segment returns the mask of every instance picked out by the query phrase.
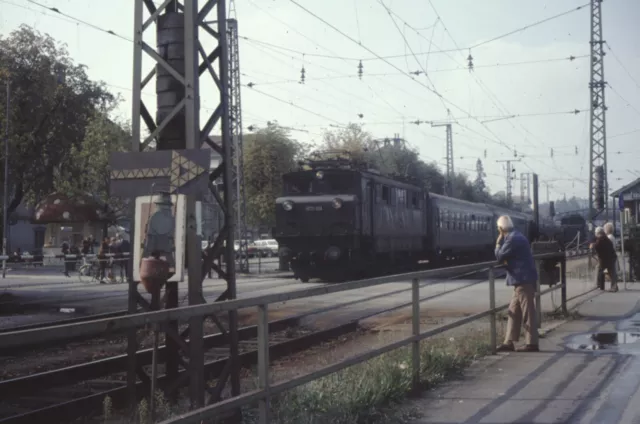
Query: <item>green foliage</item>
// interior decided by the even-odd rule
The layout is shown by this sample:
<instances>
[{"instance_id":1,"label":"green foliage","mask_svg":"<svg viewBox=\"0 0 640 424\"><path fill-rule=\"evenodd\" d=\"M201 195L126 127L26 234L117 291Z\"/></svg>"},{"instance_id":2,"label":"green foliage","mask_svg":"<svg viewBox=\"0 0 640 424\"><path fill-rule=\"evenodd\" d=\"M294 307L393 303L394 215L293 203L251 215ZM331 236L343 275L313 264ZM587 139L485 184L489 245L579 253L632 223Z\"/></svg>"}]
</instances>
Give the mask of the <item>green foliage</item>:
<instances>
[{"instance_id":1,"label":"green foliage","mask_svg":"<svg viewBox=\"0 0 640 424\"><path fill-rule=\"evenodd\" d=\"M304 146L290 138L288 131L276 124L271 124L267 128L259 130L255 135L244 136L244 171L245 193L247 204L247 219L249 224L271 226L275 224L275 199L282 194L283 189L282 182L282 175L294 168L296 159L305 152Z\"/></svg>"},{"instance_id":2,"label":"green foliage","mask_svg":"<svg viewBox=\"0 0 640 424\"><path fill-rule=\"evenodd\" d=\"M403 348L388 353L356 366L351 367L288 392L272 401L272 422L277 423L317 424L321 423L344 424L401 422L399 415L407 412L397 408L392 409L408 395L411 389L412 376L410 348ZM457 339L440 338L421 343L420 379L424 390L455 377L476 358L489 353L486 332L470 331L465 336Z\"/></svg>"},{"instance_id":3,"label":"green foliage","mask_svg":"<svg viewBox=\"0 0 640 424\"><path fill-rule=\"evenodd\" d=\"M118 198L111 196L109 185L110 179L109 158L111 153L128 151L131 137L126 124L117 124L102 113L95 113L88 122L85 131L85 136L79 145L72 146L64 166L59 168L55 182L56 188L67 193L90 193L100 201L108 205L115 214L117 218L124 215L126 211L126 204Z\"/></svg>"},{"instance_id":4,"label":"green foliage","mask_svg":"<svg viewBox=\"0 0 640 424\"><path fill-rule=\"evenodd\" d=\"M84 66L73 63L64 47L49 36L42 34L27 26L23 26L6 37L0 37L0 73L8 76L11 87L10 128L10 172L14 195L10 207L10 213L24 200L35 201L55 190L58 175L64 175L73 148L79 149L85 137L87 126L96 113L108 113L117 104L117 99L107 91L103 84L89 80ZM5 117L5 101L0 103L0 116ZM3 87L7 77L0 77ZM3 128L7 123L2 121Z\"/></svg>"},{"instance_id":5,"label":"green foliage","mask_svg":"<svg viewBox=\"0 0 640 424\"><path fill-rule=\"evenodd\" d=\"M482 199L488 200L489 196L486 185L485 181L486 175L482 161L478 158L476 162L476 177L473 183L474 192L477 198Z\"/></svg>"}]
</instances>

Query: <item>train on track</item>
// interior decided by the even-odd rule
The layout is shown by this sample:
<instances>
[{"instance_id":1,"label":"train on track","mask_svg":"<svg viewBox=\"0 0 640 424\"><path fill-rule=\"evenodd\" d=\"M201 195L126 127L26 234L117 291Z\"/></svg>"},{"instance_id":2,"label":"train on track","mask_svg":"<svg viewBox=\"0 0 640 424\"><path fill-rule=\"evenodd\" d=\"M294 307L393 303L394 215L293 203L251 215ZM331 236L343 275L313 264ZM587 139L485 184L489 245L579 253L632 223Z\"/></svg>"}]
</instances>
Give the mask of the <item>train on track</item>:
<instances>
[{"instance_id":1,"label":"train on track","mask_svg":"<svg viewBox=\"0 0 640 424\"><path fill-rule=\"evenodd\" d=\"M536 228L533 215L481 203L475 203L431 193L415 183L407 180L386 176L362 163L350 159L334 158L311 160L301 164L300 169L283 175L284 194L276 200L276 225L272 234L279 244L279 254L282 259L288 261L295 277L305 282L312 278L335 281L394 272L414 271L417 267L437 267L492 259L497 233L495 222L500 215L509 214L517 229L530 238L555 240L561 230L550 221Z\"/></svg>"}]
</instances>

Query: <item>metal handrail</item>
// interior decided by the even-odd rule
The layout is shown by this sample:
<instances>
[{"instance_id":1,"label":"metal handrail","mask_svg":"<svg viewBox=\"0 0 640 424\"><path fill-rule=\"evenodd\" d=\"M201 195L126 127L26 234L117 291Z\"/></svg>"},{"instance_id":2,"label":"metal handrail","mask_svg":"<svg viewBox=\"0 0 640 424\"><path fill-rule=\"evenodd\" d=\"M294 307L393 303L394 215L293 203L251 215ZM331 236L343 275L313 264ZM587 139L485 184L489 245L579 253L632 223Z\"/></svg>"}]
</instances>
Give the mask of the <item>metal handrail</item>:
<instances>
[{"instance_id":1,"label":"metal handrail","mask_svg":"<svg viewBox=\"0 0 640 424\"><path fill-rule=\"evenodd\" d=\"M329 294L392 283L431 278L436 277L444 271L464 273L489 267L502 267L493 261L440 269L428 270L355 281L296 290L258 297L254 297L197 305L133 314L115 318L94 320L80 323L48 327L43 329L34 329L0 334L0 345L5 348L22 346L65 338L82 336L89 337L122 330L141 327L151 324L173 321L186 320L190 318L208 316L216 313L294 300L309 297ZM558 252L534 255L534 259L539 260L566 257Z\"/></svg>"},{"instance_id":2,"label":"metal handrail","mask_svg":"<svg viewBox=\"0 0 640 424\"><path fill-rule=\"evenodd\" d=\"M412 345L412 387L417 388L420 382L420 354L419 345L420 341L491 315L490 329L492 353L496 353L497 338L496 313L508 309L509 304L495 306L495 269L503 267L503 265L492 262L481 264L489 267L489 309L484 311L420 333L420 317L419 276L412 277L412 336L403 339L373 350L365 352L307 374L282 382L271 385L269 377L268 306L267 298L257 305L258 309L258 389L178 416L165 421L161 424L198 424L205 420L247 405L258 403L260 424L268 424L270 420L270 412L269 401L271 397L379 356L405 346ZM566 314L566 256L561 258L561 283L544 291L540 291L540 280L536 284L535 302L538 315L538 328L541 321L541 296L559 289L562 291L562 310ZM540 260L559 258L558 253L536 255L537 265L540 271ZM412 273L422 275L425 273Z\"/></svg>"}]
</instances>

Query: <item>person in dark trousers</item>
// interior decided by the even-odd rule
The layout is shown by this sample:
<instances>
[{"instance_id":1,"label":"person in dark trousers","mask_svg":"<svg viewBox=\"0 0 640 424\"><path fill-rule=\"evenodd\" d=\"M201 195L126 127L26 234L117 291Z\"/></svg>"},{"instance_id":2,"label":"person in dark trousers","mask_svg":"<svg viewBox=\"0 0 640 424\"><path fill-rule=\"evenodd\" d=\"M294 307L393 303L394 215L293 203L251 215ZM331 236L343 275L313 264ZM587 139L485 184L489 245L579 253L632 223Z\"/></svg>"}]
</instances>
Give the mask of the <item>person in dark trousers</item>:
<instances>
[{"instance_id":1,"label":"person in dark trousers","mask_svg":"<svg viewBox=\"0 0 640 424\"><path fill-rule=\"evenodd\" d=\"M610 292L618 292L616 267L617 261L617 254L614 246L602 227L597 227L595 231L596 238L595 242L590 245L590 249L594 250L598 258L597 281L597 285L600 290L605 290L605 284L604 271L607 270L611 280L611 285Z\"/></svg>"},{"instance_id":2,"label":"person in dark trousers","mask_svg":"<svg viewBox=\"0 0 640 424\"><path fill-rule=\"evenodd\" d=\"M510 216L503 215L498 219L497 224L499 235L496 243L495 254L497 261L506 265L507 276L506 281L508 286L513 286L514 290L508 310L508 323L504 343L498 347L497 351L539 352L536 306L534 299L538 275L529 242L525 236L515 229ZM525 332L525 345L516 349L513 343L519 341L521 330L523 323Z\"/></svg>"},{"instance_id":3,"label":"person in dark trousers","mask_svg":"<svg viewBox=\"0 0 640 424\"><path fill-rule=\"evenodd\" d=\"M70 269L70 259L67 259L66 255L70 254L70 247L68 242L64 241L61 248L61 252L63 256L64 270L64 274L65 276L70 277L69 273Z\"/></svg>"},{"instance_id":4,"label":"person in dark trousers","mask_svg":"<svg viewBox=\"0 0 640 424\"><path fill-rule=\"evenodd\" d=\"M122 280L125 280L125 277L128 277L128 265L130 262L130 256L128 255L130 252L130 245L129 241L125 239L122 235L118 235L117 248L118 252L117 261L120 271L120 276Z\"/></svg>"},{"instance_id":5,"label":"person in dark trousers","mask_svg":"<svg viewBox=\"0 0 640 424\"><path fill-rule=\"evenodd\" d=\"M99 278L101 284L106 284L105 278L106 280L107 269L109 265L109 257L107 256L110 252L110 239L107 237L105 237L102 242L98 253L99 267L100 271Z\"/></svg>"}]
</instances>

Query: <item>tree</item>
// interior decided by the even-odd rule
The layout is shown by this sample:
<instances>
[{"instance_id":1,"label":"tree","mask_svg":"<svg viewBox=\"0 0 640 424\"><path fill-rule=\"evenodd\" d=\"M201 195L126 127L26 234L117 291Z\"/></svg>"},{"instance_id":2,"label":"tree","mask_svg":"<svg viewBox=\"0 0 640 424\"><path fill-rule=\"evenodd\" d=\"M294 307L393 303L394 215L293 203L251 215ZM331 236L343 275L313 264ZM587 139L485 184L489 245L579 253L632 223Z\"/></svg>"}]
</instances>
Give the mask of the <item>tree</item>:
<instances>
[{"instance_id":1,"label":"tree","mask_svg":"<svg viewBox=\"0 0 640 424\"><path fill-rule=\"evenodd\" d=\"M323 138L323 147L329 150L343 150L348 151L356 158L363 159L366 152L370 150L372 146L372 137L368 132L364 131L361 125L354 123L350 123L345 127L335 131L326 131Z\"/></svg>"},{"instance_id":2,"label":"tree","mask_svg":"<svg viewBox=\"0 0 640 424\"><path fill-rule=\"evenodd\" d=\"M291 139L287 130L276 124L270 124L267 128L259 130L255 135L244 136L244 171L245 193L247 205L247 219L250 224L271 226L275 225L275 199L283 194L282 175L292 170L295 166L295 162L303 148L301 144Z\"/></svg>"},{"instance_id":3,"label":"tree","mask_svg":"<svg viewBox=\"0 0 640 424\"><path fill-rule=\"evenodd\" d=\"M96 112L107 113L115 107L117 99L106 90L104 84L90 81L84 66L73 63L64 47L47 35L43 35L29 27L24 25L4 38L0 37L0 72L6 75L3 82L9 82L11 86L10 131L10 179L12 198L8 210L10 215L24 200L34 203L54 190L58 175L67 174L63 167L68 165L73 148L79 149L85 137L86 128ZM1 120L5 115L4 102L0 102ZM3 121L1 126L8 124ZM4 173L0 172L1 179Z\"/></svg>"},{"instance_id":4,"label":"tree","mask_svg":"<svg viewBox=\"0 0 640 424\"><path fill-rule=\"evenodd\" d=\"M110 179L109 158L111 153L129 151L131 135L127 125L115 122L102 113L96 112L87 124L84 138L78 146L72 146L65 164L57 170L55 183L56 189L70 194L81 193L89 193L102 203L106 205L113 214L116 221L126 216L128 203L124 200L113 196L110 191Z\"/></svg>"},{"instance_id":5,"label":"tree","mask_svg":"<svg viewBox=\"0 0 640 424\"><path fill-rule=\"evenodd\" d=\"M485 173L482 161L478 158L476 162L476 177L473 183L473 188L477 198L487 200L488 196L486 185L484 178L486 177L486 173Z\"/></svg>"}]
</instances>

